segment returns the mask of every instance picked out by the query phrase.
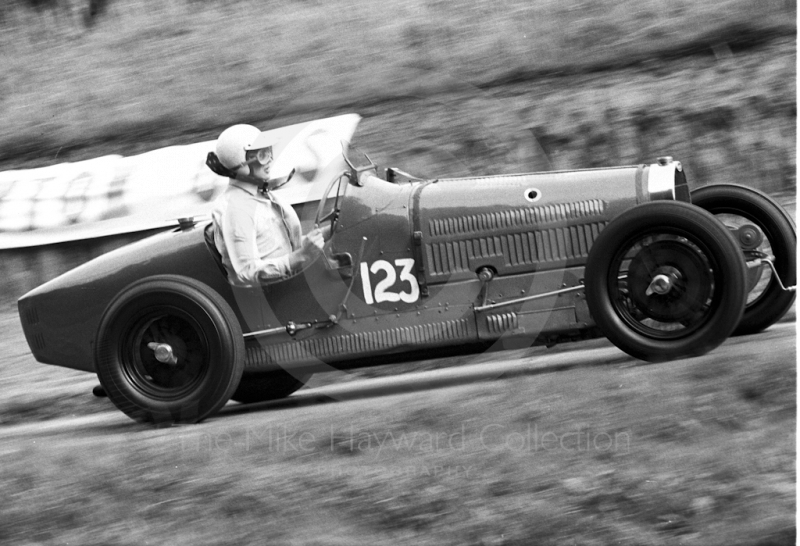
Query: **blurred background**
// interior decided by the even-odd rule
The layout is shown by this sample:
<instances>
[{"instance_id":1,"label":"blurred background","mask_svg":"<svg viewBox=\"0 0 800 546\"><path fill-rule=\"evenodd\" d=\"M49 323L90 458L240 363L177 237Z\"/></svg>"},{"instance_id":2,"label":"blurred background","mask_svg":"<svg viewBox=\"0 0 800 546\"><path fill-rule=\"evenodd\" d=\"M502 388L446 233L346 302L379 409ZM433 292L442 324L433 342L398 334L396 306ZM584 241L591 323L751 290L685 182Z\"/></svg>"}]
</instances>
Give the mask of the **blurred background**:
<instances>
[{"instance_id":1,"label":"blurred background","mask_svg":"<svg viewBox=\"0 0 800 546\"><path fill-rule=\"evenodd\" d=\"M24 168L113 154L129 155L165 146L214 139L225 126L242 121L265 128L354 110L367 117L358 136L372 152L391 160L439 171L517 170L535 167L564 169L647 162L667 153L681 159L697 184L736 181L775 192L795 186L796 3L789 0L723 0L711 3L694 0L504 0L488 3L430 0L409 0L385 3L351 0L347 2L223 0L6 0L0 8L1 83L0 169ZM532 130L550 164L531 164L518 148L534 148L523 135ZM461 160L459 165L437 158L434 147Z\"/></svg>"}]
</instances>

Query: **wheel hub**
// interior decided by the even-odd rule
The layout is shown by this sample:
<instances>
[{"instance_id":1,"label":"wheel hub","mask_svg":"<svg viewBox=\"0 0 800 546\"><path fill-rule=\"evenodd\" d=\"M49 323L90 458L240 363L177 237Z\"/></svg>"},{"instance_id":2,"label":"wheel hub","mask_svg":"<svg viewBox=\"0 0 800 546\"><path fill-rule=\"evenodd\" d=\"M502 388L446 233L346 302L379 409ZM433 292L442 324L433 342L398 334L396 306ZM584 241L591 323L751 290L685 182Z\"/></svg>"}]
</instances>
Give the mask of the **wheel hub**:
<instances>
[{"instance_id":1,"label":"wheel hub","mask_svg":"<svg viewBox=\"0 0 800 546\"><path fill-rule=\"evenodd\" d=\"M131 375L139 384L141 388L160 392L167 390L177 392L188 387L202 376L206 362L204 341L196 325L190 318L170 313L165 313L145 320L138 326L140 334L134 338L137 345L138 357L131 362Z\"/></svg>"},{"instance_id":2,"label":"wheel hub","mask_svg":"<svg viewBox=\"0 0 800 546\"><path fill-rule=\"evenodd\" d=\"M653 294L662 295L669 293L673 287L675 282L679 277L679 273L676 271L669 274L659 273L653 279L645 292L646 297Z\"/></svg>"},{"instance_id":3,"label":"wheel hub","mask_svg":"<svg viewBox=\"0 0 800 546\"><path fill-rule=\"evenodd\" d=\"M757 226L750 224L746 224L739 227L735 233L741 248L745 251L749 251L757 249L762 243L764 239L763 233L761 231Z\"/></svg>"},{"instance_id":4,"label":"wheel hub","mask_svg":"<svg viewBox=\"0 0 800 546\"><path fill-rule=\"evenodd\" d=\"M172 365L176 365L178 362L177 358L174 354L171 345L164 343L151 342L146 345L155 352L154 353L155 358L160 362Z\"/></svg>"},{"instance_id":5,"label":"wheel hub","mask_svg":"<svg viewBox=\"0 0 800 546\"><path fill-rule=\"evenodd\" d=\"M662 322L687 322L702 312L713 291L713 277L708 265L691 245L679 240L661 240L649 244L640 249L631 261L628 272L627 283L630 297L637 309L647 317Z\"/></svg>"}]
</instances>

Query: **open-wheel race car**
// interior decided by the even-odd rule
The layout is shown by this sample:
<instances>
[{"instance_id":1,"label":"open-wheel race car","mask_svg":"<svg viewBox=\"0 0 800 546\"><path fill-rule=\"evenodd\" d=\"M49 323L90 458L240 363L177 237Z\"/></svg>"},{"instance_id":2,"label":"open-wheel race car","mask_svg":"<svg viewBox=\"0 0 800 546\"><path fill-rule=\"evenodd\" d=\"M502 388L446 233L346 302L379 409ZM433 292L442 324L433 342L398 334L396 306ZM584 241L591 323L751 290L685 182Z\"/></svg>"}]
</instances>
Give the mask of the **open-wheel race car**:
<instances>
[{"instance_id":1,"label":"open-wheel race car","mask_svg":"<svg viewBox=\"0 0 800 546\"><path fill-rule=\"evenodd\" d=\"M18 301L22 327L37 361L96 373L112 403L135 420L160 423L197 422L217 412L229 399L254 402L289 396L315 372L605 336L626 353L646 361L661 361L705 354L733 334L754 334L779 320L794 303L796 230L791 217L769 197L751 188L733 185L705 186L691 192L680 162L664 157L656 163L614 168L460 178L417 178L394 168L380 169L365 156L358 167L344 154L348 166L328 184L320 200L295 206L305 225L331 226L324 254L288 279L246 289L230 284L212 240L212 224L184 218L174 229L105 254L31 291Z\"/></svg>"}]
</instances>

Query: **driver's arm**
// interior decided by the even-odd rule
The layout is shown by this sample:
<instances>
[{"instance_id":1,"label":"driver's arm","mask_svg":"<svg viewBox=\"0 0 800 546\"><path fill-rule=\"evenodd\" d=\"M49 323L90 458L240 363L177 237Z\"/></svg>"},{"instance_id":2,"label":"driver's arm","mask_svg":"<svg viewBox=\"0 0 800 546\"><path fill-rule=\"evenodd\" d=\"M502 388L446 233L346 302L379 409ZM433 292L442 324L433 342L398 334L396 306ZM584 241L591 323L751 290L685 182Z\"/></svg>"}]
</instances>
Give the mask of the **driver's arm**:
<instances>
[{"instance_id":1,"label":"driver's arm","mask_svg":"<svg viewBox=\"0 0 800 546\"><path fill-rule=\"evenodd\" d=\"M306 264L314 260L323 250L324 241L320 229L314 229L305 236L302 237L300 247L289 253L276 257L260 259L258 261L259 265L257 273L257 277L260 282L265 282L277 280L281 278L289 276L303 269Z\"/></svg>"},{"instance_id":2,"label":"driver's arm","mask_svg":"<svg viewBox=\"0 0 800 546\"><path fill-rule=\"evenodd\" d=\"M305 236L301 235L300 223L291 209L287 209L286 225L277 226L267 229L261 225L261 239L259 239L259 223L255 201L247 198L227 202L218 210L214 212L215 225L220 229L224 245L223 262L228 271L231 282L235 284L254 285L287 277L300 270L321 252L324 242L321 230L315 228ZM271 236L284 238L277 232L285 227L289 230L288 235L295 250L281 253L279 244L272 244L269 240Z\"/></svg>"},{"instance_id":3,"label":"driver's arm","mask_svg":"<svg viewBox=\"0 0 800 546\"><path fill-rule=\"evenodd\" d=\"M234 204L228 203L227 209L220 212L217 218L222 235L227 256L223 256L223 262L227 261L229 273L232 277L231 281L236 284L254 285L264 280L272 280L290 275L292 267L292 260L289 254L261 260L257 242L256 223L256 208L253 203L249 201L240 201Z\"/></svg>"}]
</instances>

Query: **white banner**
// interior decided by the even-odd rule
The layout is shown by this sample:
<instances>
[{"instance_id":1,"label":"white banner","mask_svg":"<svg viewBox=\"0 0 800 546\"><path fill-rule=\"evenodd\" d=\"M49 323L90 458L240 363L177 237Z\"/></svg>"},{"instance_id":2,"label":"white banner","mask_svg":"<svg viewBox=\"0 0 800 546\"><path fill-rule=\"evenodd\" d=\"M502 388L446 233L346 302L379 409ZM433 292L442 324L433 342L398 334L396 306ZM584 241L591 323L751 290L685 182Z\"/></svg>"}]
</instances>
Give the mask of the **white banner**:
<instances>
[{"instance_id":1,"label":"white banner","mask_svg":"<svg viewBox=\"0 0 800 546\"><path fill-rule=\"evenodd\" d=\"M228 180L213 173L204 163L208 152L214 150L215 140L182 146L173 146L130 157L111 156L35 169L0 172L0 249L33 246L147 230L176 224L176 218L208 215L213 200L227 186ZM355 113L270 130L278 139L274 152L273 173L298 169L292 181L278 191L292 204L318 199L330 178L343 169L342 146L350 141L361 118Z\"/></svg>"}]
</instances>

